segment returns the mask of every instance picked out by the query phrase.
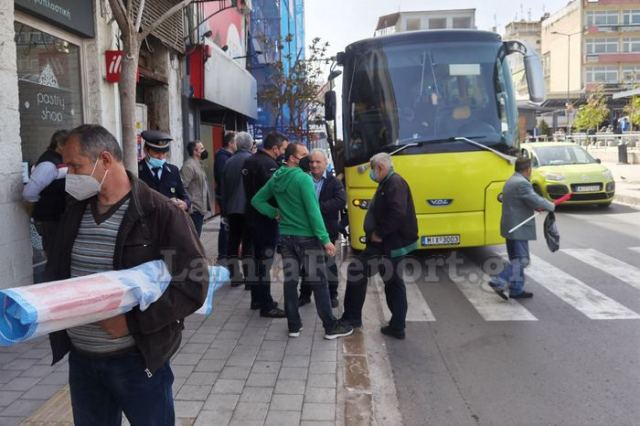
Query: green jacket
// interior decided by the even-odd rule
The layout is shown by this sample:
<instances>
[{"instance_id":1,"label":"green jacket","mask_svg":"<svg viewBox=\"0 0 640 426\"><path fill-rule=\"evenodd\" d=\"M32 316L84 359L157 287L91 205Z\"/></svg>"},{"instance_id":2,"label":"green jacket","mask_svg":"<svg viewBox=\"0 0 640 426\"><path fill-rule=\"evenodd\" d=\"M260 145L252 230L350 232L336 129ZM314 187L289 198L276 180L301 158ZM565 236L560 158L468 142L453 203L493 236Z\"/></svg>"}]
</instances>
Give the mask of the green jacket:
<instances>
[{"instance_id":1,"label":"green jacket","mask_svg":"<svg viewBox=\"0 0 640 426\"><path fill-rule=\"evenodd\" d=\"M280 215L280 234L289 236L314 237L319 239L323 245L330 242L321 214L313 183L312 178L298 167L280 167L269 180L256 194L251 201L252 206L262 214L273 219ZM275 208L268 202L271 198L275 198L280 209Z\"/></svg>"}]
</instances>

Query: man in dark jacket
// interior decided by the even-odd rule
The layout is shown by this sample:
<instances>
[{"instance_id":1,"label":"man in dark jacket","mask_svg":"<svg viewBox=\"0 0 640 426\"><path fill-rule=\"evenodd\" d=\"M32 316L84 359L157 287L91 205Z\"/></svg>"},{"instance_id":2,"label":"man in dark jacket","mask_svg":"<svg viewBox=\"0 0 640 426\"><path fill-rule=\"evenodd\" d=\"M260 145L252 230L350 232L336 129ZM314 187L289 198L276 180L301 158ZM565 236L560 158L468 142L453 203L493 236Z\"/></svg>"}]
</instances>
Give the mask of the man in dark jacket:
<instances>
[{"instance_id":1,"label":"man in dark jacket","mask_svg":"<svg viewBox=\"0 0 640 426\"><path fill-rule=\"evenodd\" d=\"M155 130L143 131L141 135L145 142L144 148L146 155L145 159L141 160L138 165L138 176L143 181L151 188L157 191L168 198L182 210L187 211L192 203L184 187L178 167L166 161L170 148L170 144L173 139L170 134Z\"/></svg>"},{"instance_id":2,"label":"man in dark jacket","mask_svg":"<svg viewBox=\"0 0 640 426\"><path fill-rule=\"evenodd\" d=\"M224 135L221 149L216 152L214 160L214 171L215 193L216 201L221 211L222 207L222 179L224 167L228 159L236 152L237 148L235 141L235 132L231 131L227 131ZM223 265L227 259L227 255L229 231L229 225L226 219L221 216L220 221L220 227L218 235L218 262Z\"/></svg>"},{"instance_id":3,"label":"man in dark jacket","mask_svg":"<svg viewBox=\"0 0 640 426\"><path fill-rule=\"evenodd\" d=\"M247 261L251 253L251 248L245 215L247 201L242 180L242 170L246 159L250 157L254 139L247 132L238 132L235 136L235 142L237 146L237 150L234 154L226 163L224 167L221 184L222 190L222 217L229 223L229 238L227 248L228 259L231 275L231 285L235 287L242 284L243 278L241 273L239 255L241 251ZM247 266L245 262L245 276L247 271Z\"/></svg>"},{"instance_id":4,"label":"man in dark jacket","mask_svg":"<svg viewBox=\"0 0 640 426\"><path fill-rule=\"evenodd\" d=\"M338 179L326 171L328 163L326 155L323 150L317 149L311 152L310 157L310 170L320 207L321 214L331 242L335 245L338 238L339 228L340 212L345 208L346 202L346 197L344 188ZM332 307L334 308L338 306L337 292L339 283L337 265L335 261L335 257L326 256L325 261L327 268L329 289ZM309 303L312 289L303 282L300 293L299 306Z\"/></svg>"},{"instance_id":5,"label":"man in dark jacket","mask_svg":"<svg viewBox=\"0 0 640 426\"><path fill-rule=\"evenodd\" d=\"M404 339L407 308L406 288L401 273L401 260L409 253L417 248L418 236L417 219L410 189L405 180L393 170L391 159L388 153L380 153L373 156L370 161L370 178L379 184L365 217L364 228L366 236L366 247L348 267L348 280L345 295L343 321L358 327L362 326L361 311L365 301L367 282L369 277L379 272L385 284L386 301L392 316L388 325L381 328L381 333L400 339Z\"/></svg>"},{"instance_id":6,"label":"man in dark jacket","mask_svg":"<svg viewBox=\"0 0 640 426\"><path fill-rule=\"evenodd\" d=\"M62 159L62 147L68 135L68 130L58 130L52 135L49 147L39 158L28 182L25 186L23 192L23 199L28 202L35 203L32 213L36 229L42 238L44 251L49 259L51 256L51 249L56 233L59 220L65 208L66 196L65 189L65 179L67 168Z\"/></svg>"},{"instance_id":7,"label":"man in dark jacket","mask_svg":"<svg viewBox=\"0 0 640 426\"><path fill-rule=\"evenodd\" d=\"M78 425L120 424L123 410L131 424L173 425L175 421L172 392L173 375L168 361L179 348L184 318L199 309L207 295L208 271L206 258L189 216L170 201L127 172L122 161L122 152L115 138L103 127L96 125L83 125L71 131L63 150L63 157L69 168L66 189L75 199L71 201L62 217L52 256L47 265L47 280L59 280L112 270L128 269L152 260L164 259L173 278L163 295L143 312L138 309L101 321L53 333L50 337L54 364L69 352L69 380L74 423Z\"/></svg>"},{"instance_id":8,"label":"man in dark jacket","mask_svg":"<svg viewBox=\"0 0 640 426\"><path fill-rule=\"evenodd\" d=\"M261 214L251 205L250 201L253 197L267 182L278 168L276 159L285 153L288 143L286 137L279 133L274 132L267 135L261 147L256 154L246 159L242 173L245 192L248 201L245 212L246 220L254 252L255 268L250 272L248 282L251 292L251 309L257 309L273 316L284 316L284 311L277 308L277 303L273 300L270 290L270 272L276 247L278 234L278 222Z\"/></svg>"}]
</instances>

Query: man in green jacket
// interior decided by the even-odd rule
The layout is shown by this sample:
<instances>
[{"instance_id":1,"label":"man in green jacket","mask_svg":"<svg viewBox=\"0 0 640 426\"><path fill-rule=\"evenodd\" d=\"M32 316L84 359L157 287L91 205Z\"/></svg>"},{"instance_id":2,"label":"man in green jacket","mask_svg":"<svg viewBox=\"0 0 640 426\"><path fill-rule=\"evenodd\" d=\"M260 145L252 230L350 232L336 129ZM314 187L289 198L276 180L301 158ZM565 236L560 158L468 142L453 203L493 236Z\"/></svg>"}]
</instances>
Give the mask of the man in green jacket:
<instances>
[{"instance_id":1,"label":"man in green jacket","mask_svg":"<svg viewBox=\"0 0 640 426\"><path fill-rule=\"evenodd\" d=\"M312 179L307 173L309 164L308 151L303 144L290 144L285 151L285 167L278 169L267 183L254 196L251 203L259 212L279 222L281 253L283 258L285 310L287 318L290 337L298 337L302 328L298 307L297 287L300 274L300 268L303 267L307 275L306 280L312 288L317 311L323 323L326 339L333 339L351 334L353 330L352 326L341 323L332 315L326 272L326 268L323 250L329 256L335 256L335 246L331 243L322 218ZM274 197L279 208L273 207L268 201Z\"/></svg>"}]
</instances>

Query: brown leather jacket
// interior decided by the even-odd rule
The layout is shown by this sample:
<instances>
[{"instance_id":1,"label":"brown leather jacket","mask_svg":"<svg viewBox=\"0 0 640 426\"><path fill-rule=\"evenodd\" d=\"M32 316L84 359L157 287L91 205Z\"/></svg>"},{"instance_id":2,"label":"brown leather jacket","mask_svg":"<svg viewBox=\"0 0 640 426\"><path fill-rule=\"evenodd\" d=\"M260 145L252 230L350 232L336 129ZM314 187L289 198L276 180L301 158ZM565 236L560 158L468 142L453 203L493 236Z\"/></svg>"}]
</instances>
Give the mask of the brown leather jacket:
<instances>
[{"instance_id":1,"label":"brown leather jacket","mask_svg":"<svg viewBox=\"0 0 640 426\"><path fill-rule=\"evenodd\" d=\"M203 248L195 233L191 219L164 196L148 187L145 183L129 174L132 187L129 204L119 229L114 252L113 270L127 269L151 260L163 259L171 272L173 279L164 294L143 312L136 308L126 314L127 325L146 364L149 373L153 373L165 363L179 348L184 318L198 309L205 301L208 285L208 265ZM53 256L47 263L46 276L48 281L70 278L71 252L86 206L92 199L82 201L71 200L62 217L52 252ZM71 349L71 343L65 330L49 334L53 355L53 365Z\"/></svg>"}]
</instances>

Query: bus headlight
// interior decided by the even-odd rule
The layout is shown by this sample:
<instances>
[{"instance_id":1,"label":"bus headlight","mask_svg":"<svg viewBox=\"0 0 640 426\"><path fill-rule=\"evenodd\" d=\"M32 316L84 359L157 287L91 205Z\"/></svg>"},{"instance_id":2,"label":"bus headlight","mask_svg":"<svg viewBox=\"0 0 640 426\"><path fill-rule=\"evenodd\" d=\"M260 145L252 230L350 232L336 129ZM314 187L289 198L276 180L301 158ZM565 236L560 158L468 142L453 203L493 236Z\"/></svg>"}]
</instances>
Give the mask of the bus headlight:
<instances>
[{"instance_id":1,"label":"bus headlight","mask_svg":"<svg viewBox=\"0 0 640 426\"><path fill-rule=\"evenodd\" d=\"M353 205L360 208L364 210L368 209L368 208L370 204L370 200L366 199L354 199L353 201Z\"/></svg>"},{"instance_id":2,"label":"bus headlight","mask_svg":"<svg viewBox=\"0 0 640 426\"><path fill-rule=\"evenodd\" d=\"M366 244L366 238L367 237L363 236L359 238L359 242L363 244Z\"/></svg>"}]
</instances>

